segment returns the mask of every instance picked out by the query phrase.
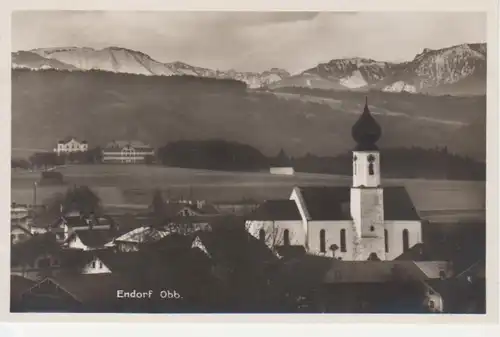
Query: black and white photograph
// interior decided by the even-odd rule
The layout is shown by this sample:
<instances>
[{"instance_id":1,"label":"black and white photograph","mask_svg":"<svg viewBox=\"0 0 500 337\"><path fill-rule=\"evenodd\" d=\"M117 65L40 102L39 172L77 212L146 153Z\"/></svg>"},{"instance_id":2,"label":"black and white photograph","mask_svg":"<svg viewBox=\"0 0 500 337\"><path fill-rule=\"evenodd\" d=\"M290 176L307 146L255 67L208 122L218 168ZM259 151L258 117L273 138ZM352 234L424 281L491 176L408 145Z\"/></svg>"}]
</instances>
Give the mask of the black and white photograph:
<instances>
[{"instance_id":1,"label":"black and white photograph","mask_svg":"<svg viewBox=\"0 0 500 337\"><path fill-rule=\"evenodd\" d=\"M115 11L24 10L11 13L11 40L10 313L264 314L452 314L485 315L487 306L486 213L488 47L486 12L280 11Z\"/></svg>"}]
</instances>

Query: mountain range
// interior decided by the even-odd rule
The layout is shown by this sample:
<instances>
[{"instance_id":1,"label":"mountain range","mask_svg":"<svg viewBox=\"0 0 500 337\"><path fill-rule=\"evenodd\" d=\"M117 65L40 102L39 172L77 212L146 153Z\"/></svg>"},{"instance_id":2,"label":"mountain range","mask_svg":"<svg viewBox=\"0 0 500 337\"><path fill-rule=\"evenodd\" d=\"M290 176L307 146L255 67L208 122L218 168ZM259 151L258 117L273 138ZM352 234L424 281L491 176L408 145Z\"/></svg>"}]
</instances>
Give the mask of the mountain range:
<instances>
[{"instance_id":1,"label":"mountain range","mask_svg":"<svg viewBox=\"0 0 500 337\"><path fill-rule=\"evenodd\" d=\"M110 47L98 50L86 47L42 48L12 53L12 65L14 69L25 68L34 70L51 69L73 71L101 70L111 72L155 76L187 75L223 79L234 79L244 82L251 89L261 88L272 89L287 87L303 87L315 89L325 89L359 91L376 90L391 92L462 95L484 95L486 91L486 68L487 50L485 42L484 43L464 44L435 50L425 49L410 61L398 63L381 61L358 57L352 58L334 59L326 63L320 63L313 67L297 74L291 74L284 69L273 68L263 72L241 72L234 70L223 71L193 66L182 62L162 63L141 52L119 47Z\"/></svg>"},{"instance_id":2,"label":"mountain range","mask_svg":"<svg viewBox=\"0 0 500 337\"><path fill-rule=\"evenodd\" d=\"M185 75L223 79L235 79L244 82L251 88L258 88L290 76L288 72L282 69L274 68L261 73L253 72L239 72L234 70L222 71L192 66L182 62L162 63L141 52L119 47L110 47L98 50L85 47L67 47L63 48L40 48L27 51L19 51L12 54L12 68L26 68L34 70L47 69L88 71L86 70L99 70L111 72L155 76L173 76Z\"/></svg>"}]
</instances>

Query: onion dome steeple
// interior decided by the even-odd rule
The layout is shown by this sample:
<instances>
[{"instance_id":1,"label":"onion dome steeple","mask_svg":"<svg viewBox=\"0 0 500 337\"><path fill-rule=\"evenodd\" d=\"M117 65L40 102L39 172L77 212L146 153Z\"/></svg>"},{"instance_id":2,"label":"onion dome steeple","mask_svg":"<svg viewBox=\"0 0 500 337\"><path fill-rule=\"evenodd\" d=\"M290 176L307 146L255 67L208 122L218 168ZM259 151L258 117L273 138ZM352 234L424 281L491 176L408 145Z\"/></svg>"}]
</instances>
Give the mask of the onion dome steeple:
<instances>
[{"instance_id":1,"label":"onion dome steeple","mask_svg":"<svg viewBox=\"0 0 500 337\"><path fill-rule=\"evenodd\" d=\"M355 151L379 151L375 143L380 139L382 132L380 126L372 115L368 107L367 98L366 98L364 110L357 122L352 126L351 134L357 145Z\"/></svg>"}]
</instances>

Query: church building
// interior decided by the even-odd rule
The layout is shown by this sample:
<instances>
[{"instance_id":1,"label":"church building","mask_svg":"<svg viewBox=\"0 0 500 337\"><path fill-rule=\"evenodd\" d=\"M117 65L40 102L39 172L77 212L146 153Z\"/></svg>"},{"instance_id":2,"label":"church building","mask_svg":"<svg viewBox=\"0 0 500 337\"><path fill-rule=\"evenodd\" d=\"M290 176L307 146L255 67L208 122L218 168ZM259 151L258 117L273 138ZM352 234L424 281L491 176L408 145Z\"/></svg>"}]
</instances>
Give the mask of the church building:
<instances>
[{"instance_id":1,"label":"church building","mask_svg":"<svg viewBox=\"0 0 500 337\"><path fill-rule=\"evenodd\" d=\"M381 186L380 154L376 144L382 134L381 128L371 113L366 102L363 113L352 128L352 136L357 145L352 152L352 186L298 186L294 188L288 200L270 200L265 202L254 212L247 217L246 227L250 234L263 241L272 249L282 246L302 246L310 254L329 256L348 261L377 260L392 260L422 241L422 223L404 186Z\"/></svg>"}]
</instances>

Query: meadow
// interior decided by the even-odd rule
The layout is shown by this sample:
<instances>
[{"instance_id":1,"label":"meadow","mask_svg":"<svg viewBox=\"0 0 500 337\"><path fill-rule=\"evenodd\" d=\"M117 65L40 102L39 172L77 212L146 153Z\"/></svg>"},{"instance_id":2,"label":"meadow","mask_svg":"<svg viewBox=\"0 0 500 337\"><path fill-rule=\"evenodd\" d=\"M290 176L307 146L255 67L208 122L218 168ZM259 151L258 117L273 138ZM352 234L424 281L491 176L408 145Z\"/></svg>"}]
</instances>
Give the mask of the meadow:
<instances>
[{"instance_id":1,"label":"meadow","mask_svg":"<svg viewBox=\"0 0 500 337\"><path fill-rule=\"evenodd\" d=\"M56 193L63 193L72 185L88 185L99 195L104 206L115 207L140 208L150 204L154 189L161 189L166 197L175 198L190 198L215 202L225 202L252 199L259 201L267 199L287 198L294 186L299 185L350 185L352 177L321 174L298 173L294 176L285 176L273 175L267 172L226 172L143 165L78 165L62 167L57 169L64 175L65 185L59 186L37 186L37 203L43 202ZM383 179L383 186L397 185L406 187L418 211L429 216L436 216L441 220L452 217L484 217L485 199L485 183L476 181L457 181L410 179ZM30 204L33 200L33 185L40 177L40 172L12 171L11 196L13 202Z\"/></svg>"}]
</instances>

